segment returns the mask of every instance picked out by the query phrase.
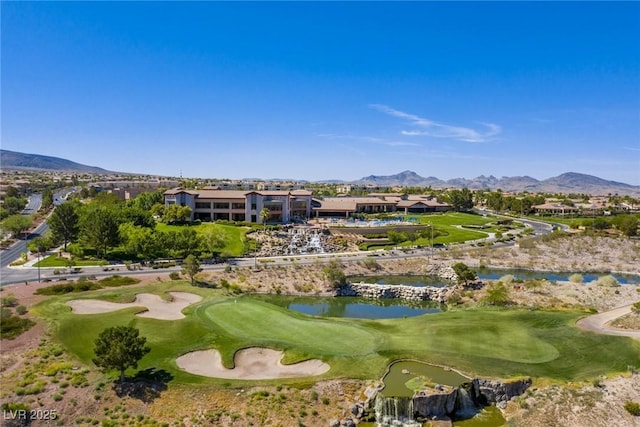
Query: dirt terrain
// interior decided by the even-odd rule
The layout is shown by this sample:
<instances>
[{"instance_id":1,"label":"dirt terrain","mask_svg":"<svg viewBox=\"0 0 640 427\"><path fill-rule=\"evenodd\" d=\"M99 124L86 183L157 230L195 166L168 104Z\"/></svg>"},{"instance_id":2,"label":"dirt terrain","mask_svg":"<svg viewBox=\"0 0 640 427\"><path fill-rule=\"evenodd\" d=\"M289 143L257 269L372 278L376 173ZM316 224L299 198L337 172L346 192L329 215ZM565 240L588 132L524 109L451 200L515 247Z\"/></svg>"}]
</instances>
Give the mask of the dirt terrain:
<instances>
[{"instance_id":1,"label":"dirt terrain","mask_svg":"<svg viewBox=\"0 0 640 427\"><path fill-rule=\"evenodd\" d=\"M93 368L82 368L48 338L47 326L37 319L37 325L14 340L2 340L0 359L0 397L2 402L22 401L34 408L55 408L62 418L57 425L151 425L202 426L297 425L298 419L306 426L327 426L331 420L348 416L352 405L362 394L369 382L344 379L320 382L303 389L284 386L232 388L226 383L195 387L172 386L158 377L143 379L124 389L115 387ZM494 249L476 248L469 252L456 249L437 251L434 259L423 258L344 264L346 275L373 273L379 274L422 273L430 262L452 263L460 261L473 265L569 271L616 271L637 273L640 262L640 241L576 236L566 239L538 241L515 248ZM589 383L553 384L538 382L523 398L510 402L504 412L511 426L640 426L640 418L631 416L623 408L624 401L640 401L640 354L639 363L625 375L599 379ZM513 305L556 308L571 307L591 307L600 312L640 301L640 287L636 285L614 286L600 283L558 282L543 281L529 287L505 278L509 285L509 298ZM231 268L226 271L203 272L198 279L219 285L224 281L245 291L326 295L330 293L321 264L303 266L295 264L289 268L265 264L256 269ZM14 294L21 304L28 307L44 298L33 294L38 287L49 285L32 283L5 288L0 295ZM24 383L37 370L47 370L53 366L69 366L53 373L36 394L15 395L15 390L31 386ZM484 290L465 293L461 303L472 305L481 300ZM142 290L147 283L158 280L159 272L154 272L137 285ZM638 326L637 317L629 314L630 321L624 329L633 331ZM35 420L31 426L54 424ZM160 280L168 280L161 273Z\"/></svg>"}]
</instances>

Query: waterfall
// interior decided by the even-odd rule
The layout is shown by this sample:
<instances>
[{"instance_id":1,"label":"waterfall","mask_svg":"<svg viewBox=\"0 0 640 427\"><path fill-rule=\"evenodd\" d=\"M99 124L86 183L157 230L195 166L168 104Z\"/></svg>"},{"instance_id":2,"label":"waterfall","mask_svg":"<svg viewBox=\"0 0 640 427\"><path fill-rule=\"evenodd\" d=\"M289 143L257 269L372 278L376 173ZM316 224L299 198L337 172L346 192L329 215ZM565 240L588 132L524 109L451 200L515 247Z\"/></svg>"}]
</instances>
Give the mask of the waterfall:
<instances>
[{"instance_id":1,"label":"waterfall","mask_svg":"<svg viewBox=\"0 0 640 427\"><path fill-rule=\"evenodd\" d=\"M463 418L469 418L475 416L478 412L478 408L472 398L468 390L462 384L457 390L456 404L455 409L455 413L456 417Z\"/></svg>"},{"instance_id":2,"label":"waterfall","mask_svg":"<svg viewBox=\"0 0 640 427\"><path fill-rule=\"evenodd\" d=\"M414 420L414 414L413 399L409 397L386 397L379 394L376 397L374 409L375 409L376 423L376 427L420 427L422 424Z\"/></svg>"}]
</instances>

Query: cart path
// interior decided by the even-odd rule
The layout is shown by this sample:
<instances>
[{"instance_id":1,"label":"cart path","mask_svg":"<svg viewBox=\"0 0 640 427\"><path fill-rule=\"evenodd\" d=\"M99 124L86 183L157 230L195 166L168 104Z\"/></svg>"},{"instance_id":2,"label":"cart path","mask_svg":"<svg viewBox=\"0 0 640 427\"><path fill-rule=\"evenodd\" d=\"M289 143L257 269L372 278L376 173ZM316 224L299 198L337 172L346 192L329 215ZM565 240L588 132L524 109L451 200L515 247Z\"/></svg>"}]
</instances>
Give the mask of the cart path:
<instances>
[{"instance_id":1,"label":"cart path","mask_svg":"<svg viewBox=\"0 0 640 427\"><path fill-rule=\"evenodd\" d=\"M610 326L609 323L615 319L631 312L632 310L632 304L621 306L605 312L596 314L582 318L577 321L577 326L585 330L597 333L610 335L627 336L638 339L640 339L640 330L631 330L615 328Z\"/></svg>"}]
</instances>

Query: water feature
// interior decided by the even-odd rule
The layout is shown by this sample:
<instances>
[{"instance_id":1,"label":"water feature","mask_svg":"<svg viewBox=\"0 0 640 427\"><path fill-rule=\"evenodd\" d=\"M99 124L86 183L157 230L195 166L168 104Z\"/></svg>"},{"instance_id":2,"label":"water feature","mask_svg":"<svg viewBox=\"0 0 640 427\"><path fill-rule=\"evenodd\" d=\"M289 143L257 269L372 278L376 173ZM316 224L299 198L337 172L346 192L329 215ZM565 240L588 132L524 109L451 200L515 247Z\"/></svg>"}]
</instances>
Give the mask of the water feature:
<instances>
[{"instance_id":1,"label":"water feature","mask_svg":"<svg viewBox=\"0 0 640 427\"><path fill-rule=\"evenodd\" d=\"M414 414L413 399L405 397L392 397L388 398L378 394L376 397L374 409L375 409L376 427L419 427L423 424L414 420Z\"/></svg>"},{"instance_id":2,"label":"water feature","mask_svg":"<svg viewBox=\"0 0 640 427\"><path fill-rule=\"evenodd\" d=\"M475 403L471 395L472 391L471 379L453 370L417 361L407 360L394 362L383 379L384 387L376 397L375 405L376 423L370 426L383 427L399 426L404 427L419 427L423 424L416 419L424 409L424 401L418 391L436 387L443 392L442 398L430 402L438 402L441 406L445 400L455 392L455 403L450 408L454 413L454 426L475 427L493 427L502 426L505 421L500 411L494 406L479 408Z\"/></svg>"},{"instance_id":3,"label":"water feature","mask_svg":"<svg viewBox=\"0 0 640 427\"><path fill-rule=\"evenodd\" d=\"M376 300L354 297L307 297L263 295L264 296L253 296L270 303L309 315L323 317L339 317L369 319L384 319L410 317L433 313L441 312L442 308L439 304L432 302L416 302L392 299Z\"/></svg>"},{"instance_id":4,"label":"water feature","mask_svg":"<svg viewBox=\"0 0 640 427\"><path fill-rule=\"evenodd\" d=\"M544 279L552 281L569 281L569 277L576 272L560 272L538 271L523 269L504 269L480 268L475 270L479 279L492 280L496 280L506 275L512 275L517 279L527 280L536 279ZM583 277L583 282L587 283L598 280L598 278L610 274L617 279L619 284L640 284L640 275L608 273L604 272L600 273L585 273L579 272Z\"/></svg>"},{"instance_id":5,"label":"water feature","mask_svg":"<svg viewBox=\"0 0 640 427\"><path fill-rule=\"evenodd\" d=\"M290 228L288 234L289 242L285 250L285 254L290 255L321 253L325 253L324 241L324 235L319 230L302 228Z\"/></svg>"},{"instance_id":6,"label":"water feature","mask_svg":"<svg viewBox=\"0 0 640 427\"><path fill-rule=\"evenodd\" d=\"M372 283L384 285L402 285L420 287L430 286L437 287L442 287L450 285L451 283L440 277L433 275L365 275L361 276L350 276L346 279L352 283L357 283L361 282L368 283Z\"/></svg>"},{"instance_id":7,"label":"water feature","mask_svg":"<svg viewBox=\"0 0 640 427\"><path fill-rule=\"evenodd\" d=\"M384 387L381 393L386 396L403 397L412 397L416 390L413 385L428 384L441 384L453 387L457 387L466 382L471 381L469 378L453 370L417 361L410 360L396 361L391 365L387 373L383 379ZM422 382L416 382L415 378L420 378Z\"/></svg>"}]
</instances>

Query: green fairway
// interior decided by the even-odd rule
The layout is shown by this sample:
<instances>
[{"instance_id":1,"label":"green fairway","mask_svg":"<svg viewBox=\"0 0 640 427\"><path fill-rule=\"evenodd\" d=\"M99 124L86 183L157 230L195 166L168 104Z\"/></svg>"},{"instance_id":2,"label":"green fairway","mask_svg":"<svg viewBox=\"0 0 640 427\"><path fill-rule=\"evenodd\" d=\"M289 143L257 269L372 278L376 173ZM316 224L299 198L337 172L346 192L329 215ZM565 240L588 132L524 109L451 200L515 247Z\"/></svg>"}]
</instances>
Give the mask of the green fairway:
<instances>
[{"instance_id":1,"label":"green fairway","mask_svg":"<svg viewBox=\"0 0 640 427\"><path fill-rule=\"evenodd\" d=\"M497 220L494 218L489 218L478 215L456 212L451 212L445 214L417 215L420 224L432 224L436 230L443 234L434 238L434 244L448 244L480 239L488 237L488 232L495 231L490 228L482 231L473 230L461 228L461 226L476 226L488 224ZM420 238L414 244L426 246L431 244L430 238Z\"/></svg>"},{"instance_id":2,"label":"green fairway","mask_svg":"<svg viewBox=\"0 0 640 427\"><path fill-rule=\"evenodd\" d=\"M524 375L569 381L590 378L610 372L625 372L628 366L640 366L640 343L629 338L598 335L581 331L573 325L582 313L519 310L475 309L452 311L403 319L369 320L311 317L247 296L230 298L221 291L192 287L184 282L166 282L148 285L144 288L120 288L54 297L34 307L31 312L52 321L54 337L83 362L91 364L94 340L104 328L116 325L131 325L140 329L141 335L146 337L152 350L140 363L139 369L153 368L163 369L171 373L179 383L198 383L217 380L194 376L177 369L175 359L182 354L198 349L215 348L221 352L225 365L232 368L234 352L252 346L262 346L285 351L285 362L290 363L311 358L319 358L330 364L331 370L323 377L379 378L391 360L408 357L449 366L477 375L506 377ZM170 321L135 317L139 309L131 308L109 313L89 315L74 315L64 302L74 298L99 298L121 302L133 300L136 292L155 293L164 297L172 290L198 293L204 300L185 309L186 319Z\"/></svg>"}]
</instances>

